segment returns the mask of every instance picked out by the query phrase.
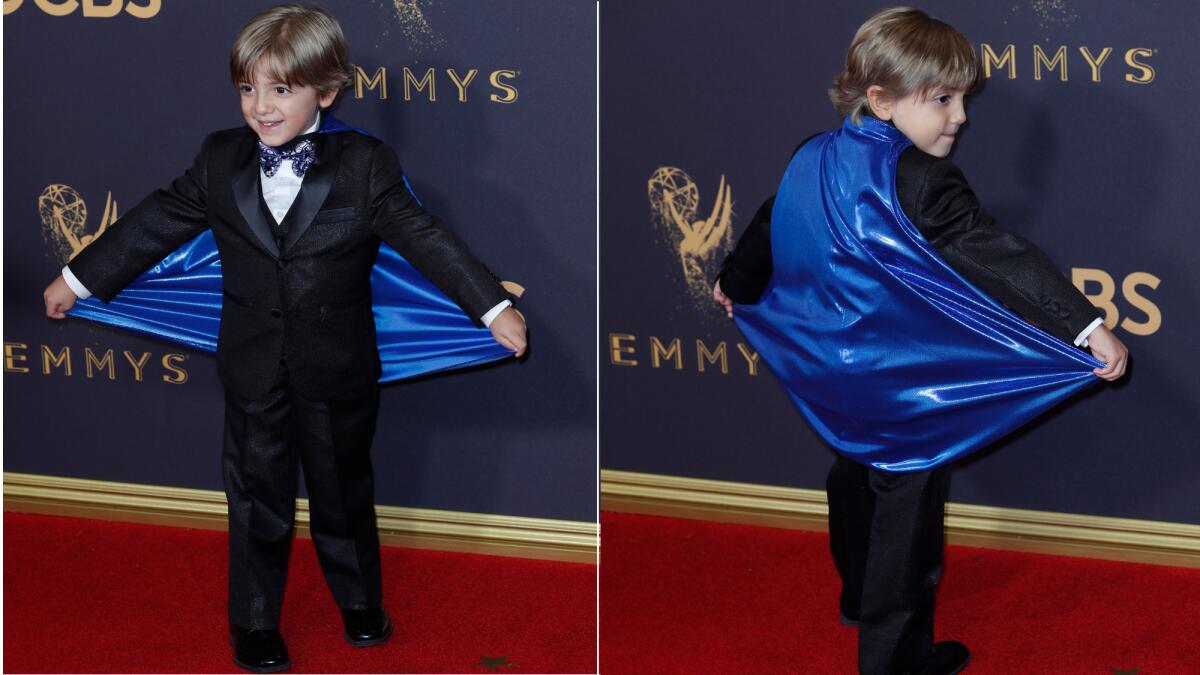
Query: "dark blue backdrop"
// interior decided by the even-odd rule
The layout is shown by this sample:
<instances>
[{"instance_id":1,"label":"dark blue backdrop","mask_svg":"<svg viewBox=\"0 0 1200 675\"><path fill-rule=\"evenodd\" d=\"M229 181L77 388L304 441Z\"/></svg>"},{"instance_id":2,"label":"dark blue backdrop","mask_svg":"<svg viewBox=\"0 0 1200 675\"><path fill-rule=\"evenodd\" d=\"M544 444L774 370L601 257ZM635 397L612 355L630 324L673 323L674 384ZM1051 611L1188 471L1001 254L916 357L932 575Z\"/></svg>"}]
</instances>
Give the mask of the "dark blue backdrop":
<instances>
[{"instance_id":1,"label":"dark blue backdrop","mask_svg":"<svg viewBox=\"0 0 1200 675\"><path fill-rule=\"evenodd\" d=\"M519 303L531 326L531 353L524 363L508 362L384 388L374 455L378 503L588 521L595 519L595 93L595 7L589 0L486 3L447 0L419 3L421 18L389 1L329 0L323 3L343 23L353 61L370 77L385 67L387 89L346 90L335 113L393 144L424 204L458 232L494 271L527 289ZM120 213L188 167L206 131L243 124L226 65L233 36L253 13L272 2L115 1L126 7L159 7L149 19L123 11L110 19L85 15L83 9L53 17L28 0L4 17L4 335L6 350L4 429L5 470L220 490L221 391L210 356L76 320L56 322L44 317L40 294L64 263L56 241L39 214L39 196L51 185L66 184L87 204L86 232L96 232L110 191ZM114 380L96 367L88 378L84 348L115 355ZM56 355L70 349L71 376L60 365L43 374L43 345ZM176 376L160 362L171 353L187 381L176 385L162 379ZM462 81L476 69L462 102L448 68ZM136 360L149 353L139 382L124 350ZM416 86L433 67L433 92ZM413 74L406 100L404 68Z\"/></svg>"},{"instance_id":2,"label":"dark blue backdrop","mask_svg":"<svg viewBox=\"0 0 1200 675\"><path fill-rule=\"evenodd\" d=\"M1200 523L1196 489L1200 482L1200 372L1193 357L1200 324L1193 311L1200 284L1194 260L1197 252L1195 164L1200 144L1190 119L1200 101L1194 39L1200 7L1192 2L966 3L939 0L920 7L958 27L981 51L985 43L1000 61L1010 45L1013 68L995 67L984 88L968 100L968 121L953 157L997 221L1035 241L1091 295L1109 295L1117 335L1131 348L1132 366L1124 383L1096 388L960 467L953 480L953 501L1054 511ZM826 95L857 26L881 6L874 2L816 3L732 3L722 0L659 0L653 3L606 3L601 10L601 135L601 465L606 468L821 489L832 458L765 368L751 376L738 331L703 296L720 260L764 198L774 193L791 151L802 138L840 123ZM654 201L668 189L695 208L687 226L710 218L718 234L724 215L714 207L722 177L731 188L730 230L711 251L681 255L682 229ZM1067 66L1048 67L1062 46ZM721 373L719 350L723 341L728 373ZM1088 58L1101 64L1096 82Z\"/></svg>"}]
</instances>

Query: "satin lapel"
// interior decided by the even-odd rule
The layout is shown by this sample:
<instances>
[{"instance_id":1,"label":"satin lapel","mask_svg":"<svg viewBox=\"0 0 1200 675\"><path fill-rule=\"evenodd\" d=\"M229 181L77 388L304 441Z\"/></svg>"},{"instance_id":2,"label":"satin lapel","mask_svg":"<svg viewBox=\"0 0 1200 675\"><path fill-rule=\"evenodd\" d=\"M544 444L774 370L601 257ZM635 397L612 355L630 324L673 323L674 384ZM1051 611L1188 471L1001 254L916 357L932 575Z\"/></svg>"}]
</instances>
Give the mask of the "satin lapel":
<instances>
[{"instance_id":1,"label":"satin lapel","mask_svg":"<svg viewBox=\"0 0 1200 675\"><path fill-rule=\"evenodd\" d=\"M317 137L317 159L306 173L299 192L288 215L293 220L283 245L284 250L290 249L308 228L316 214L329 195L337 168L341 149L341 135L337 133L321 134Z\"/></svg>"},{"instance_id":2,"label":"satin lapel","mask_svg":"<svg viewBox=\"0 0 1200 675\"><path fill-rule=\"evenodd\" d=\"M246 145L248 149L241 149L237 158L239 168L233 174L233 190L238 208L250 229L266 251L274 257L278 257L280 253L270 226L264 216L260 207L261 184L259 174L259 165L257 159L257 143L252 142Z\"/></svg>"}]
</instances>

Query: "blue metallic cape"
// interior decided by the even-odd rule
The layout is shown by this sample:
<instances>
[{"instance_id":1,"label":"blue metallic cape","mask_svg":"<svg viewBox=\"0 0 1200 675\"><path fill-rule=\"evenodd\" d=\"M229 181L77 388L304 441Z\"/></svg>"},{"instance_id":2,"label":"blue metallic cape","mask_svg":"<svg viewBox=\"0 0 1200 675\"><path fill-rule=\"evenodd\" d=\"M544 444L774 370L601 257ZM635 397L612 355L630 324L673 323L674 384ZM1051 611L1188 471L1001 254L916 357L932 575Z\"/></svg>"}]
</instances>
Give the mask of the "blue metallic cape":
<instances>
[{"instance_id":1,"label":"blue metallic cape","mask_svg":"<svg viewBox=\"0 0 1200 675\"><path fill-rule=\"evenodd\" d=\"M962 277L941 258L901 210L895 184L898 155L912 143L892 125L869 117L857 126L847 117L841 128L810 139L792 159L781 182L771 218L773 276L758 305L735 305L735 321L817 432L843 456L878 469L897 472L927 470L963 456L1003 436L1078 391L1099 381L1091 370L1104 364L1022 319Z\"/></svg>"},{"instance_id":2,"label":"blue metallic cape","mask_svg":"<svg viewBox=\"0 0 1200 675\"><path fill-rule=\"evenodd\" d=\"M496 342L487 328L477 328L461 309L387 244L383 242L370 278L378 347L383 368L381 383L498 360L514 353ZM107 304L94 297L79 301L68 314L176 342L192 348L215 352L222 301L221 265L212 232L206 231L179 248L143 274ZM365 132L325 114L319 133Z\"/></svg>"}]
</instances>

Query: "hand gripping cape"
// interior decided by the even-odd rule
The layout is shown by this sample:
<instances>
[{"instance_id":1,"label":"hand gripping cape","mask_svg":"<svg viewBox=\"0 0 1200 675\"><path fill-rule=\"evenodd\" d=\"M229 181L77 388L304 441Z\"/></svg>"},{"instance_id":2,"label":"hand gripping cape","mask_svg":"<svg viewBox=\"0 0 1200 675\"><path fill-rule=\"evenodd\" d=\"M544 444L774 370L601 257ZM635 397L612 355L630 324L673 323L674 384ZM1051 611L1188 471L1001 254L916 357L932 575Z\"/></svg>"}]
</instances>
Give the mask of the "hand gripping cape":
<instances>
[{"instance_id":1,"label":"hand gripping cape","mask_svg":"<svg viewBox=\"0 0 1200 675\"><path fill-rule=\"evenodd\" d=\"M381 383L494 361L513 354L494 340L488 328L480 328L451 300L386 243L382 244L370 279L378 348L382 365ZM94 297L79 301L68 314L176 342L192 348L215 352L222 300L221 265L212 232L206 230L144 273L107 304ZM364 132L326 114L318 133Z\"/></svg>"},{"instance_id":2,"label":"hand gripping cape","mask_svg":"<svg viewBox=\"0 0 1200 675\"><path fill-rule=\"evenodd\" d=\"M735 305L735 321L817 432L842 456L881 470L897 472L927 470L963 456L1003 436L1098 379L1091 370L1104 364L1027 322L967 281L940 257L901 210L895 184L898 155L911 143L893 125L868 117L858 126L847 118L840 128L813 138L796 153L783 176L771 217L773 276L758 305Z\"/></svg>"}]
</instances>

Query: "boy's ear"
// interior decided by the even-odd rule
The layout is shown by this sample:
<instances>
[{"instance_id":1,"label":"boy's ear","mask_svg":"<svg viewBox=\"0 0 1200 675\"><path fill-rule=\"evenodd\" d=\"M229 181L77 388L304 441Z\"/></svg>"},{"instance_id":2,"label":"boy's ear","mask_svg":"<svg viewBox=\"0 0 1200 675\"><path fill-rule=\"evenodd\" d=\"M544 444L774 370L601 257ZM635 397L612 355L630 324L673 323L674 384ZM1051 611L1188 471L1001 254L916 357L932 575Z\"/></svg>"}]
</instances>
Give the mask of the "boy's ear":
<instances>
[{"instance_id":1,"label":"boy's ear","mask_svg":"<svg viewBox=\"0 0 1200 675\"><path fill-rule=\"evenodd\" d=\"M319 92L318 105L322 110L327 109L332 105L339 92L339 88L332 88L324 92Z\"/></svg>"},{"instance_id":2,"label":"boy's ear","mask_svg":"<svg viewBox=\"0 0 1200 675\"><path fill-rule=\"evenodd\" d=\"M886 95L883 88L879 85L871 85L867 90L866 94L868 105L873 115L880 120L887 121L892 117L892 108L893 102L891 98Z\"/></svg>"}]
</instances>

